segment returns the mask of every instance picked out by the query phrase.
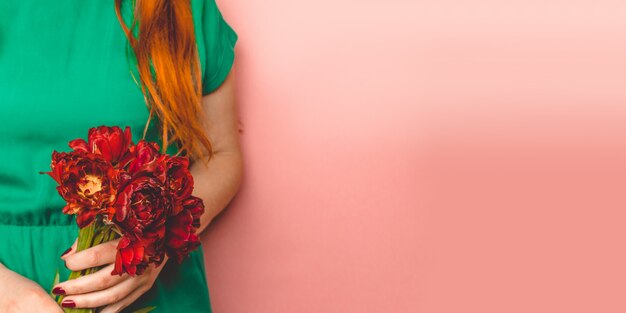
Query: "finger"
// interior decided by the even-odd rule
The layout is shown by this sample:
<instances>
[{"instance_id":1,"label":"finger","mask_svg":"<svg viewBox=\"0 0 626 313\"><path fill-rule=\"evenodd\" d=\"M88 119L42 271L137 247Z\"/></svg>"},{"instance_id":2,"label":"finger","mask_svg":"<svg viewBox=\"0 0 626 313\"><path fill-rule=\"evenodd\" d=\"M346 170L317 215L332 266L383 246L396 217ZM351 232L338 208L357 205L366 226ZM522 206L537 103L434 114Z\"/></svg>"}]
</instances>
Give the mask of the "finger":
<instances>
[{"instance_id":1,"label":"finger","mask_svg":"<svg viewBox=\"0 0 626 313\"><path fill-rule=\"evenodd\" d=\"M66 267L73 271L77 271L106 264L113 263L117 252L116 247L120 239L115 239L117 240L108 241L70 255L68 255L64 258Z\"/></svg>"},{"instance_id":2,"label":"finger","mask_svg":"<svg viewBox=\"0 0 626 313\"><path fill-rule=\"evenodd\" d=\"M68 256L73 254L76 253L77 247L77 243L78 239L76 239L72 245L61 255L61 258L64 259Z\"/></svg>"},{"instance_id":3,"label":"finger","mask_svg":"<svg viewBox=\"0 0 626 313\"><path fill-rule=\"evenodd\" d=\"M109 305L105 306L99 313L119 313L125 308L129 306L133 303L142 295L150 289L147 285L143 285L137 288L126 297L119 301Z\"/></svg>"},{"instance_id":4,"label":"finger","mask_svg":"<svg viewBox=\"0 0 626 313\"><path fill-rule=\"evenodd\" d=\"M56 285L53 290L53 293L61 295L69 295L82 294L94 291L102 290L110 287L116 284L118 284L130 277L126 272L122 276L118 275L111 275L111 273L114 268L115 264L111 264L99 270L94 273L79 277L75 279L69 280Z\"/></svg>"},{"instance_id":5,"label":"finger","mask_svg":"<svg viewBox=\"0 0 626 313\"><path fill-rule=\"evenodd\" d=\"M61 304L63 307L74 308L94 308L115 303L122 300L141 285L144 280L139 276L132 279L127 279L106 289L83 294L66 296Z\"/></svg>"}]
</instances>

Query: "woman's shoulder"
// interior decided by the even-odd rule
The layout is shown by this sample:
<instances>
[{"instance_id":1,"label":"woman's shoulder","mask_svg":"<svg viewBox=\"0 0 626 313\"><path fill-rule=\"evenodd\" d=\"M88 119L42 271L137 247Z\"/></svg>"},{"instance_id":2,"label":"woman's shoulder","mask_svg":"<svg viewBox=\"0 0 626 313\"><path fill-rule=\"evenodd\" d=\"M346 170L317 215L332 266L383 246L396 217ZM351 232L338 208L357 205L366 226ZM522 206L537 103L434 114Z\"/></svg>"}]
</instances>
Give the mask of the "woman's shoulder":
<instances>
[{"instance_id":1,"label":"woman's shoulder","mask_svg":"<svg viewBox=\"0 0 626 313\"><path fill-rule=\"evenodd\" d=\"M235 58L235 47L240 37L230 21L230 17L227 19L216 0L190 0L194 22L195 33L200 55L200 60L202 69L203 89L203 94L207 94L216 89L224 81L234 62Z\"/></svg>"}]
</instances>

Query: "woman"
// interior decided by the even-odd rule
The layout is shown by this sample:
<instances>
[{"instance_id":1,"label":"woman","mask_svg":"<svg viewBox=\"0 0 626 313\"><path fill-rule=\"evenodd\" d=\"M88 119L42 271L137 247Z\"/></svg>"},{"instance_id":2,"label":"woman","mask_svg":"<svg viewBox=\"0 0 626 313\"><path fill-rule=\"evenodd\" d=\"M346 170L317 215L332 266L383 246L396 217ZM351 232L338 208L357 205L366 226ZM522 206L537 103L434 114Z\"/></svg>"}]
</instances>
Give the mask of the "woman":
<instances>
[{"instance_id":1,"label":"woman","mask_svg":"<svg viewBox=\"0 0 626 313\"><path fill-rule=\"evenodd\" d=\"M62 214L61 209L65 203L58 194L53 179L38 172L49 170L52 151L69 151L68 140L85 137L89 128L101 125L131 126L134 143L143 138L157 142L170 154L181 152L192 160L191 171L195 181L194 195L203 199L205 207L199 232L222 210L237 192L242 177L242 167L234 93L234 48L238 36L223 18L214 0L135 0L101 0L95 1L73 0L42 1L34 0L2 0L0 4L0 242L0 305L2 312L62 312L62 308L47 293L66 294L62 306L78 308L105 307L101 312L131 312L149 306L156 306L155 312L211 312L202 248L196 250L180 264L166 261L159 267L152 266L142 275L134 277L110 275L114 260L116 241L76 252L77 227L73 216ZM100 271L74 280L66 280L70 271L104 265ZM60 272L61 282L52 286L56 269Z\"/></svg>"}]
</instances>

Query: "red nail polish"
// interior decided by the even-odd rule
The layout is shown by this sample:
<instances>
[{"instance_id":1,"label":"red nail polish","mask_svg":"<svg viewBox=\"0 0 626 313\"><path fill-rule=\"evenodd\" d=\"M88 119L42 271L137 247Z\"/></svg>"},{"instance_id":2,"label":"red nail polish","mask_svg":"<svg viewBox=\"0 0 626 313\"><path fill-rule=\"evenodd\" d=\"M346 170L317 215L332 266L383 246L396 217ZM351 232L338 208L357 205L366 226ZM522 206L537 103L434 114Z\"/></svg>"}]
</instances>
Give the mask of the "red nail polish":
<instances>
[{"instance_id":1,"label":"red nail polish","mask_svg":"<svg viewBox=\"0 0 626 313\"><path fill-rule=\"evenodd\" d=\"M62 253L61 257L65 255L71 251L72 249L72 247L68 248L65 252Z\"/></svg>"},{"instance_id":2,"label":"red nail polish","mask_svg":"<svg viewBox=\"0 0 626 313\"><path fill-rule=\"evenodd\" d=\"M76 305L74 301L72 300L64 300L61 304L62 307L72 308L76 307Z\"/></svg>"},{"instance_id":3,"label":"red nail polish","mask_svg":"<svg viewBox=\"0 0 626 313\"><path fill-rule=\"evenodd\" d=\"M55 287L52 292L55 294L60 295L64 295L66 294L65 290L61 287Z\"/></svg>"}]
</instances>

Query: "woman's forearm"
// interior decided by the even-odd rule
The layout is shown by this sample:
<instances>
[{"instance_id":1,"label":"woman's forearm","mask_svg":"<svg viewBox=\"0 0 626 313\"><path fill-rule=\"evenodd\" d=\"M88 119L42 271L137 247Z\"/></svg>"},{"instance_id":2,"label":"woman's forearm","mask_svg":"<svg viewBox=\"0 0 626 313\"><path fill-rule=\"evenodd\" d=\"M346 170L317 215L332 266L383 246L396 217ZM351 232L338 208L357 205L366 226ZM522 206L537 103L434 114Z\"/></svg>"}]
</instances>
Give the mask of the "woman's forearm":
<instances>
[{"instance_id":1,"label":"woman's forearm","mask_svg":"<svg viewBox=\"0 0 626 313\"><path fill-rule=\"evenodd\" d=\"M238 191L242 180L243 172L243 159L241 153L237 152L225 152L217 151L206 167L201 161L194 161L190 167L190 171L194 179L194 195L202 199L205 206L205 211L201 218L201 225L197 232L200 233L208 226L215 216L219 214L229 203Z\"/></svg>"}]
</instances>

